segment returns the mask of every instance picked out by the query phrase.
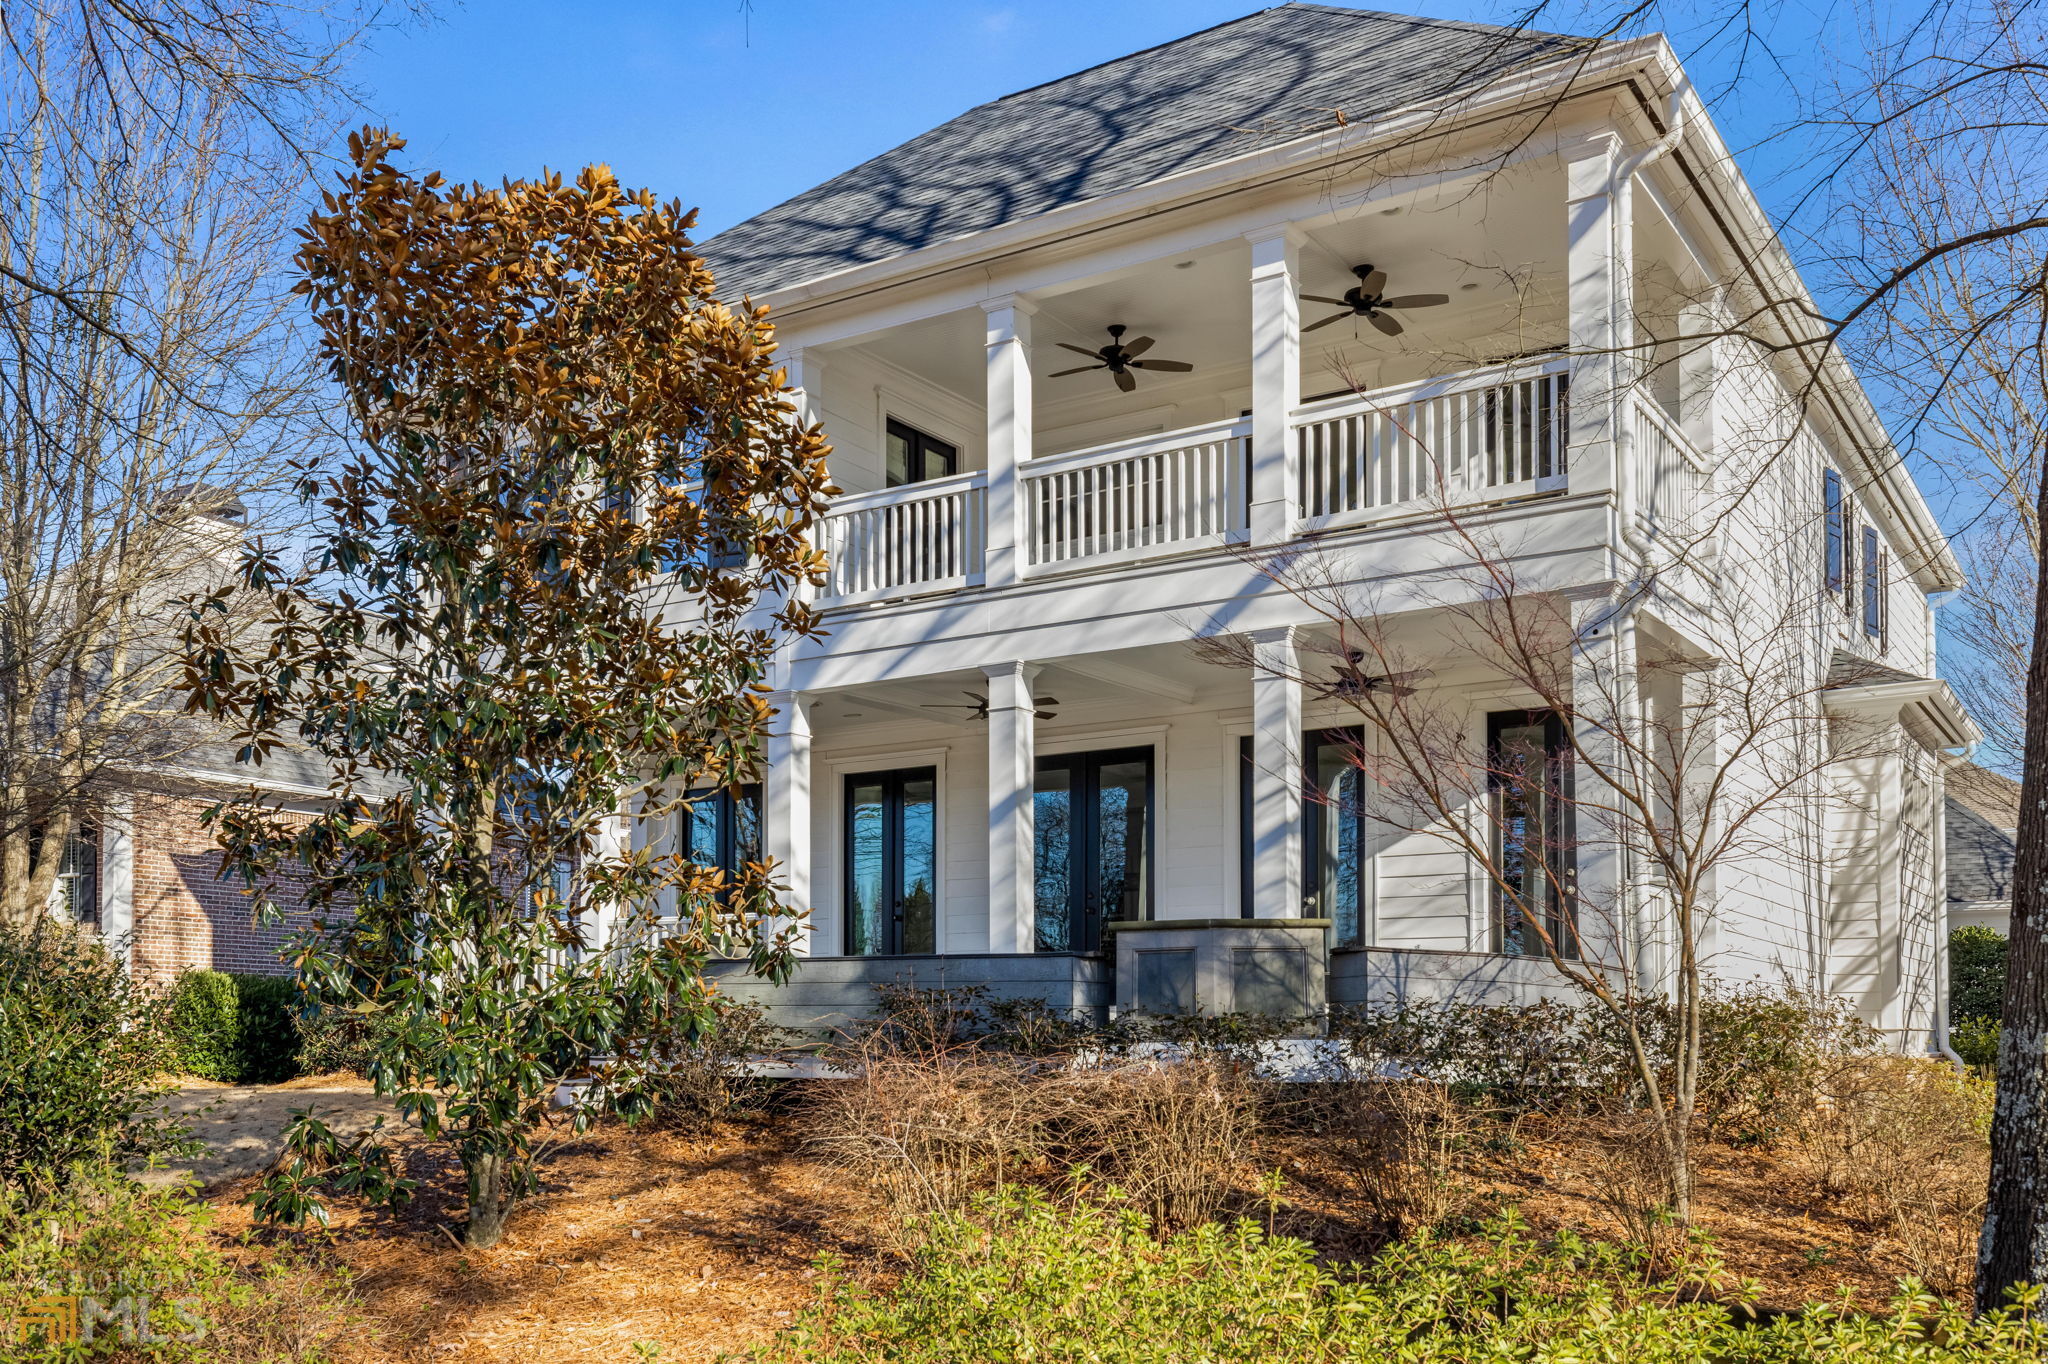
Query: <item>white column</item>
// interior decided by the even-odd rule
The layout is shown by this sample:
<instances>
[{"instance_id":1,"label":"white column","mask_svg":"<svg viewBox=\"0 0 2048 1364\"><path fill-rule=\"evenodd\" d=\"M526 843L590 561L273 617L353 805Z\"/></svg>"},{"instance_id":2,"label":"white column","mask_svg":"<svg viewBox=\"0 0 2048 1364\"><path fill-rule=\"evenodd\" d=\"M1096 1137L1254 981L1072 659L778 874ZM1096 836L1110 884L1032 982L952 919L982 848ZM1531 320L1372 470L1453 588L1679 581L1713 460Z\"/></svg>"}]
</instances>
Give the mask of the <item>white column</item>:
<instances>
[{"instance_id":1,"label":"white column","mask_svg":"<svg viewBox=\"0 0 2048 1364\"><path fill-rule=\"evenodd\" d=\"M982 303L986 314L987 440L987 477L984 575L987 586L1016 583L1027 560L1027 509L1020 478L1020 465L1031 457L1033 446L1033 394L1030 368L1031 320L1037 306L1020 296L1008 295Z\"/></svg>"},{"instance_id":2,"label":"white column","mask_svg":"<svg viewBox=\"0 0 2048 1364\"><path fill-rule=\"evenodd\" d=\"M798 420L806 425L823 422L822 382L826 361L825 355L817 350L799 346L786 349L780 353Z\"/></svg>"},{"instance_id":3,"label":"white column","mask_svg":"<svg viewBox=\"0 0 2048 1364\"><path fill-rule=\"evenodd\" d=\"M811 732L807 698L800 693L788 690L775 692L768 698L777 715L768 735L763 810L765 850L776 865L776 875L786 889L788 907L799 912L811 909ZM814 915L809 933L800 943L797 951L808 954L818 929Z\"/></svg>"},{"instance_id":4,"label":"white column","mask_svg":"<svg viewBox=\"0 0 2048 1364\"><path fill-rule=\"evenodd\" d=\"M1573 493L1615 487L1616 402L1623 394L1623 358L1617 351L1632 328L1628 232L1618 219L1613 173L1622 150L1618 138L1602 134L1563 151L1567 204L1567 336L1571 353L1569 472Z\"/></svg>"},{"instance_id":5,"label":"white column","mask_svg":"<svg viewBox=\"0 0 2048 1364\"><path fill-rule=\"evenodd\" d=\"M1301 827L1303 807L1301 780L1302 695L1293 626L1254 631L1249 635L1254 647L1252 773L1252 918L1294 918L1303 914Z\"/></svg>"},{"instance_id":6,"label":"white column","mask_svg":"<svg viewBox=\"0 0 2048 1364\"><path fill-rule=\"evenodd\" d=\"M1638 827L1615 784L1641 789L1631 758L1643 756L1639 736L1633 749L1625 736L1640 733L1640 703L1634 657L1634 614L1605 594L1571 602L1571 702L1576 724L1575 745L1584 758L1575 762L1570 784L1574 802L1570 853L1575 875L1578 926L1586 957L1629 964L1643 986L1655 988L1655 963L1661 947L1675 954L1675 945L1658 941L1670 936L1672 925L1654 904L1647 909L1656 921L1646 922L1645 907L1632 892L1629 848Z\"/></svg>"},{"instance_id":7,"label":"white column","mask_svg":"<svg viewBox=\"0 0 2048 1364\"><path fill-rule=\"evenodd\" d=\"M99 917L102 940L125 962L132 962L132 942L134 934L134 839L133 798L124 795L107 798L98 812L99 846Z\"/></svg>"},{"instance_id":8,"label":"white column","mask_svg":"<svg viewBox=\"0 0 2048 1364\"><path fill-rule=\"evenodd\" d=\"M1035 727L1032 683L1038 668L1020 661L985 666L989 705L988 819L989 847L988 895L989 951L999 953L1026 953L1035 950L1035 859L1033 805L1035 762Z\"/></svg>"},{"instance_id":9,"label":"white column","mask_svg":"<svg viewBox=\"0 0 2048 1364\"><path fill-rule=\"evenodd\" d=\"M1300 399L1300 337L1298 291L1298 232L1290 225L1280 225L1246 236L1251 246L1252 372L1252 432L1249 481L1251 542L1260 545L1279 545L1292 537L1297 501L1296 454L1289 421Z\"/></svg>"}]
</instances>

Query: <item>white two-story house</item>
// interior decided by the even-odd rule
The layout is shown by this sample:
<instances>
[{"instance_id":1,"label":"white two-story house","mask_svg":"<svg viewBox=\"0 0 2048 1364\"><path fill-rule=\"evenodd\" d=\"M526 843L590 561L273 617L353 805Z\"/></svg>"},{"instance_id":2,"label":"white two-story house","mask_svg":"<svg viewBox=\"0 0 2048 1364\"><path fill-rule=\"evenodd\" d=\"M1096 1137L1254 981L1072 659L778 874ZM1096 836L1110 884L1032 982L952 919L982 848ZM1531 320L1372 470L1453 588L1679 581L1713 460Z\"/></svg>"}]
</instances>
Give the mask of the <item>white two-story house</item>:
<instances>
[{"instance_id":1,"label":"white two-story house","mask_svg":"<svg viewBox=\"0 0 2048 1364\"><path fill-rule=\"evenodd\" d=\"M1599 611L1662 554L1673 564L1612 646L1586 649L1587 666L1628 687L1635 639L1703 640L1717 611L1776 612L1801 632L1817 691L1811 738L1877 733L1726 885L1700 938L1710 974L1842 992L1909 1047L1939 1044L1942 771L1973 731L1935 675L1930 595L1956 587L1958 566L1848 370L1718 333L1801 296L1791 264L1663 41L1600 42L1311 4L1285 4L985 104L709 240L722 292L768 303L802 416L825 427L839 495L824 523L823 634L791 644L773 663L779 723L757 792L706 797L656 836L707 862L770 853L808 919L806 959L785 987L728 978L800 1025L863 1008L874 983L973 984L1071 1009L1297 1011L1424 992L1519 998L1556 988L1545 963L1502 927L1497 898L1444 840L1342 824L1347 805L1315 799L1342 710L1301 676L1327 626L1261 565L1300 549L1400 619L1431 687L1455 692L1460 662L1429 655L1444 588L1408 589L1441 563L1447 514L1507 545L1522 586ZM1465 698L1475 737L1528 702L1481 688ZM1236 637L1281 666L1233 669L1194 644ZM1668 963L1617 940L1613 961L1651 988Z\"/></svg>"}]
</instances>

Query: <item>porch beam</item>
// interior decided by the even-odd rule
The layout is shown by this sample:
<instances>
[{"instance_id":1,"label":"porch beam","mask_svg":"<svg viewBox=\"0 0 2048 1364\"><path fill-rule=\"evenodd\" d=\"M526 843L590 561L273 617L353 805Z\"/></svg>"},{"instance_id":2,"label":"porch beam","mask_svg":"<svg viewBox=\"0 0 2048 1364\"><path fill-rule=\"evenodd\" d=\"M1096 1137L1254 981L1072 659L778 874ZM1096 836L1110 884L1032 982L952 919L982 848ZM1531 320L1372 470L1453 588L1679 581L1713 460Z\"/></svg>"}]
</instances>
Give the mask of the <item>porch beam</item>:
<instances>
[{"instance_id":1,"label":"porch beam","mask_svg":"<svg viewBox=\"0 0 2048 1364\"><path fill-rule=\"evenodd\" d=\"M1252 681L1252 794L1251 883L1253 899L1247 915L1259 918L1291 918L1301 916L1303 897L1301 829L1303 806L1301 780L1302 697L1295 626L1250 631L1255 660Z\"/></svg>"},{"instance_id":2,"label":"porch beam","mask_svg":"<svg viewBox=\"0 0 2048 1364\"><path fill-rule=\"evenodd\" d=\"M1035 723L1032 685L1039 668L1024 661L984 666L989 702L988 816L989 820L988 925L989 951L999 953L1028 953L1035 948L1035 836L1033 803L1035 768Z\"/></svg>"},{"instance_id":3,"label":"porch beam","mask_svg":"<svg viewBox=\"0 0 2048 1364\"><path fill-rule=\"evenodd\" d=\"M1250 539L1254 545L1278 545L1292 538L1296 515L1296 459L1290 426L1292 410L1300 403L1299 232L1293 224L1281 224L1246 235L1251 248L1252 374L1252 430L1249 477Z\"/></svg>"},{"instance_id":4,"label":"porch beam","mask_svg":"<svg viewBox=\"0 0 2048 1364\"><path fill-rule=\"evenodd\" d=\"M989 588L1018 582L1028 558L1027 529L1028 519L1019 466L1032 455L1034 437L1032 376L1030 369L1031 323L1037 305L1015 294L983 301L986 318L987 435L986 510L984 581Z\"/></svg>"},{"instance_id":5,"label":"porch beam","mask_svg":"<svg viewBox=\"0 0 2048 1364\"><path fill-rule=\"evenodd\" d=\"M1149 669L1099 658L1078 658L1060 661L1052 666L1066 673L1183 706L1191 704L1196 696L1195 688Z\"/></svg>"}]
</instances>

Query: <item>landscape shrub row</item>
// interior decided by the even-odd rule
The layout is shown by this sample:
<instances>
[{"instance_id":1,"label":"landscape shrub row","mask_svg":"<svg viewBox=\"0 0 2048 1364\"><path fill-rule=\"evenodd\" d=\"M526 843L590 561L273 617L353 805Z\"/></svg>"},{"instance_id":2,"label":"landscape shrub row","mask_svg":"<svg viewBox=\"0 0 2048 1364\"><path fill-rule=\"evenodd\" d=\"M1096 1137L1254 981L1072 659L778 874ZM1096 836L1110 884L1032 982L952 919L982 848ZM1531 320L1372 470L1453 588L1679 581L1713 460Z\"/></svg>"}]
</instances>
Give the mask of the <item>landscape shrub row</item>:
<instances>
[{"instance_id":1,"label":"landscape shrub row","mask_svg":"<svg viewBox=\"0 0 2048 1364\"><path fill-rule=\"evenodd\" d=\"M2048 1350L2048 1323L2020 1309L1978 1317L1909 1287L1884 1313L1867 1314L1826 1306L1759 1319L1744 1288L1724 1282L1715 1263L1697 1257L1674 1276L1663 1276L1639 1251L1564 1234L1545 1240L1509 1215L1456 1242L1422 1234L1360 1265L1328 1266L1306 1242L1274 1235L1248 1219L1161 1235L1138 1213L1083 1198L1058 1200L1009 1189L921 1221L909 1273L886 1287L871 1286L833 1265L818 1299L779 1340L752 1353L759 1364L842 1364L1086 1359L1097 1364L1180 1364L1201 1359L1261 1364L1334 1358L1436 1364L1477 1360L1714 1360L1721 1364L1814 1364L1829 1361L2003 1364L2040 1360Z\"/></svg>"},{"instance_id":2,"label":"landscape shrub row","mask_svg":"<svg viewBox=\"0 0 2048 1364\"><path fill-rule=\"evenodd\" d=\"M176 1047L175 1067L181 1074L232 1084L272 1084L311 1074L339 1072L367 1073L371 1060L372 1024L361 1015L339 1012L303 1013L301 993L293 977L187 970L168 989L170 1020Z\"/></svg>"}]
</instances>

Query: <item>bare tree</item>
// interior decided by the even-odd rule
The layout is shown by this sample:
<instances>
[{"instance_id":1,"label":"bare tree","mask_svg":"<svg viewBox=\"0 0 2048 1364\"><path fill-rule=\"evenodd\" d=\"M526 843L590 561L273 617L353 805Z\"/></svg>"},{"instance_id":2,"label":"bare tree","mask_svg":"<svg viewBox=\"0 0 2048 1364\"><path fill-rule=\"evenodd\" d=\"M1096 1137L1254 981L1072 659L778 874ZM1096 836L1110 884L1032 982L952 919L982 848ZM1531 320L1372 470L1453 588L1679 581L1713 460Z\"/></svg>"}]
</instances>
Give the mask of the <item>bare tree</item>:
<instances>
[{"instance_id":1,"label":"bare tree","mask_svg":"<svg viewBox=\"0 0 2048 1364\"><path fill-rule=\"evenodd\" d=\"M17 922L42 910L72 834L112 778L130 781L184 752L203 736L166 695L180 668L172 600L228 581L247 535L276 501L269 497L316 438L314 374L294 333L283 269L294 245L290 224L303 180L296 152L277 132L285 113L191 74L208 64L251 77L254 26L283 22L260 7L238 7L242 27L215 31L195 22L178 29L181 51L133 36L167 11L117 4L7 8L0 85L0 597L0 915ZM134 30L123 40L108 25L114 12Z\"/></svg>"}]
</instances>

